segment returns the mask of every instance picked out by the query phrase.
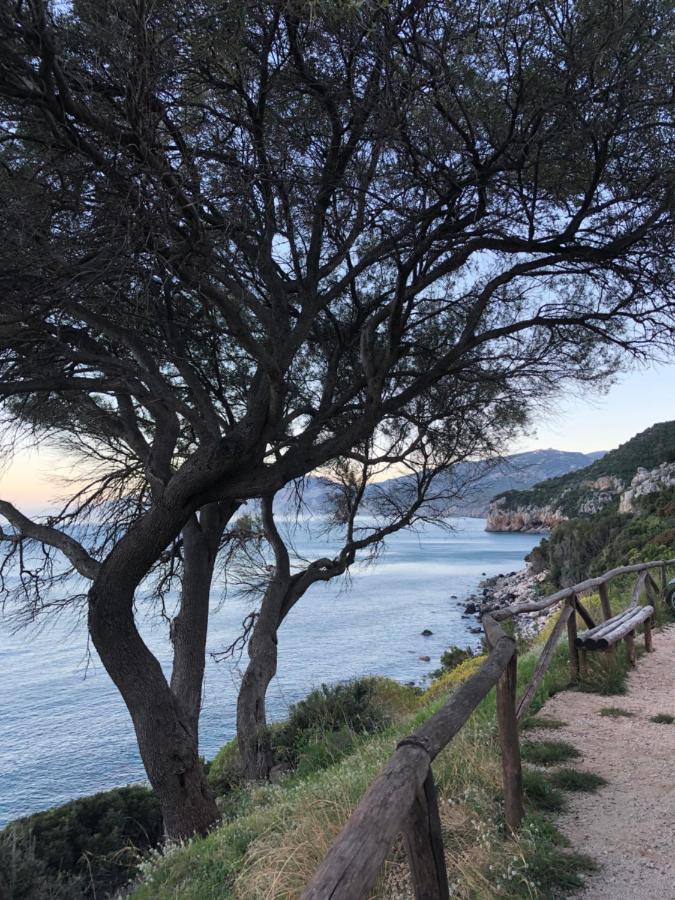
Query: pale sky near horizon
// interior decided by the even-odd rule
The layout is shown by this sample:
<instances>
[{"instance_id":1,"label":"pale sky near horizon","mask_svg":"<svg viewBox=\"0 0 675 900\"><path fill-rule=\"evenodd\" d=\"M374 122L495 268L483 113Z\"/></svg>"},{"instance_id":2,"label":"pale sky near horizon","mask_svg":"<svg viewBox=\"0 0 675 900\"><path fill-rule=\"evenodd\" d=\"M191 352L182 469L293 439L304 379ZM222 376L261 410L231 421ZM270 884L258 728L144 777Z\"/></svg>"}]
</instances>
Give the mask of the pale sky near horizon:
<instances>
[{"instance_id":1,"label":"pale sky near horizon","mask_svg":"<svg viewBox=\"0 0 675 900\"><path fill-rule=\"evenodd\" d=\"M675 362L670 365L625 373L605 396L588 393L583 396L566 395L541 413L536 431L504 451L511 452L550 448L561 450L587 452L612 449L655 423L675 419ZM67 460L53 451L23 451L0 470L0 497L22 507L27 512L37 512L60 493L59 476L71 475Z\"/></svg>"}]
</instances>

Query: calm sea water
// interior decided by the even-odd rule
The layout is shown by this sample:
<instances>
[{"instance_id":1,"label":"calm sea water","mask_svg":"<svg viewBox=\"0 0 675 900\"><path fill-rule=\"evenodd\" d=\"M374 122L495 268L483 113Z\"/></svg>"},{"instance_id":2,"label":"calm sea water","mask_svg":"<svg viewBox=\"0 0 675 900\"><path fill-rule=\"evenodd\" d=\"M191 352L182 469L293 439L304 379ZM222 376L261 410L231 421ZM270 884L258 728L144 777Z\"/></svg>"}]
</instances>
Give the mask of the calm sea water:
<instances>
[{"instance_id":1,"label":"calm sea water","mask_svg":"<svg viewBox=\"0 0 675 900\"><path fill-rule=\"evenodd\" d=\"M283 718L289 706L317 686L365 674L378 674L421 684L449 645L475 645L480 639L467 631L476 621L462 618L463 599L475 589L482 576L515 570L539 539L536 535L486 533L483 519L456 519L453 534L430 527L419 533L394 535L376 565L354 568L349 582L316 584L289 615L280 632L280 670L268 693L270 718ZM0 619L0 825L18 816L59 804L75 797L145 779L127 709L95 655L88 661L87 631L74 617L60 616L53 625L12 634ZM201 725L201 751L208 759L234 735L236 689L245 660L216 663L209 657L205 682L205 699ZM212 617L208 641L209 651L217 651L231 642L251 602L229 595ZM149 615L143 622L143 635L168 671L170 656L165 624ZM295 546L303 555L312 552L307 539L298 533ZM429 628L433 636L421 637L420 631ZM431 663L420 661L419 656L431 656Z\"/></svg>"}]
</instances>

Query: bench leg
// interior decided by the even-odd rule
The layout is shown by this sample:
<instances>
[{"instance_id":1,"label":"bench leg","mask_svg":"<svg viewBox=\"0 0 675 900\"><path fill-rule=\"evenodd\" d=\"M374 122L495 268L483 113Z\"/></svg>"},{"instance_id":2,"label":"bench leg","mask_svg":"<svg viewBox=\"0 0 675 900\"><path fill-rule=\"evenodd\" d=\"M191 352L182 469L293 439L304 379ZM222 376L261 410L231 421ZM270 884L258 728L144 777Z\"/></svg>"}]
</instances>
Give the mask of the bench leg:
<instances>
[{"instance_id":1,"label":"bench leg","mask_svg":"<svg viewBox=\"0 0 675 900\"><path fill-rule=\"evenodd\" d=\"M635 632L630 632L626 635L625 640L629 665L632 667L636 667L635 639Z\"/></svg>"},{"instance_id":2,"label":"bench leg","mask_svg":"<svg viewBox=\"0 0 675 900\"><path fill-rule=\"evenodd\" d=\"M652 652L653 650L652 623L652 619L650 618L645 620L644 625L644 632L645 648L647 652Z\"/></svg>"},{"instance_id":3,"label":"bench leg","mask_svg":"<svg viewBox=\"0 0 675 900\"><path fill-rule=\"evenodd\" d=\"M582 680L587 680L588 668L587 651L584 649L579 649L579 673Z\"/></svg>"}]
</instances>

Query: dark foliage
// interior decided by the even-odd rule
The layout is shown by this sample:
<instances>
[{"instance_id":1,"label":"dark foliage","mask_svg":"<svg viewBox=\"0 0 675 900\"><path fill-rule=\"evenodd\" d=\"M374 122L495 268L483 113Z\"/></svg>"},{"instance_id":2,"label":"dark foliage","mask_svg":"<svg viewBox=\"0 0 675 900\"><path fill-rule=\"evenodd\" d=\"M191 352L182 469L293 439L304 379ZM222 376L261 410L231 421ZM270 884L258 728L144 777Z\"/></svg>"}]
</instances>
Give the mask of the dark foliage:
<instances>
[{"instance_id":1,"label":"dark foliage","mask_svg":"<svg viewBox=\"0 0 675 900\"><path fill-rule=\"evenodd\" d=\"M36 897L104 896L125 884L134 877L141 855L150 848L159 845L163 835L162 818L157 798L149 789L139 786L130 786L78 799L66 804L12 822L2 833L2 878L8 880L13 858L21 859L22 882L31 885L30 890L56 891L54 893L35 893ZM18 857L13 857L12 847L18 848Z\"/></svg>"},{"instance_id":2,"label":"dark foliage","mask_svg":"<svg viewBox=\"0 0 675 900\"><path fill-rule=\"evenodd\" d=\"M549 569L551 586L558 587L570 585L613 568L635 562L675 557L675 489L671 488L636 499L637 514L602 513L591 518L577 518L561 524L529 554L528 559L537 571Z\"/></svg>"},{"instance_id":3,"label":"dark foliage","mask_svg":"<svg viewBox=\"0 0 675 900\"><path fill-rule=\"evenodd\" d=\"M13 830L5 829L0 834L0 897L4 900L82 900L86 895L86 885L82 878L51 871L43 859L36 854L34 840L19 838Z\"/></svg>"},{"instance_id":4,"label":"dark foliage","mask_svg":"<svg viewBox=\"0 0 675 900\"><path fill-rule=\"evenodd\" d=\"M387 716L377 701L377 678L361 678L348 682L330 686L324 685L313 691L304 699L291 707L288 720L273 733L273 745L276 757L294 764L299 762L302 754L313 741L314 736L348 732L355 735L373 732L387 725ZM332 740L337 751L346 738Z\"/></svg>"}]
</instances>

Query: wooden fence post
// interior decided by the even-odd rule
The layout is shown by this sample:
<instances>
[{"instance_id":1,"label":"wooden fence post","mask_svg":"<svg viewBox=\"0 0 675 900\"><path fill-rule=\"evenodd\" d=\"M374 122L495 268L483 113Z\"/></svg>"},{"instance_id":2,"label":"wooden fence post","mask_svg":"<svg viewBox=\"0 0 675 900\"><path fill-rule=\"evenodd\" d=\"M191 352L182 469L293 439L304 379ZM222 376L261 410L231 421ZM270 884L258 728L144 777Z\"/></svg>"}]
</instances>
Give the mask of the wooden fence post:
<instances>
[{"instance_id":1,"label":"wooden fence post","mask_svg":"<svg viewBox=\"0 0 675 900\"><path fill-rule=\"evenodd\" d=\"M423 784L416 796L403 831L416 900L449 900L449 890L437 797L431 767Z\"/></svg>"},{"instance_id":2,"label":"wooden fence post","mask_svg":"<svg viewBox=\"0 0 675 900\"><path fill-rule=\"evenodd\" d=\"M517 652L514 648L514 652L496 686L496 702L502 764L506 823L509 830L513 833L520 827L524 814L522 772L517 719L516 713L517 661Z\"/></svg>"},{"instance_id":3,"label":"wooden fence post","mask_svg":"<svg viewBox=\"0 0 675 900\"><path fill-rule=\"evenodd\" d=\"M608 583L604 582L598 587L604 621L606 621L612 617L611 604L610 606Z\"/></svg>"},{"instance_id":4,"label":"wooden fence post","mask_svg":"<svg viewBox=\"0 0 675 900\"><path fill-rule=\"evenodd\" d=\"M572 613L568 619L567 624L569 653L570 659L570 677L572 682L575 683L579 680L579 653L575 643L577 636L575 597L573 596L567 600L567 604L572 607Z\"/></svg>"},{"instance_id":5,"label":"wooden fence post","mask_svg":"<svg viewBox=\"0 0 675 900\"><path fill-rule=\"evenodd\" d=\"M625 640L627 651L628 662L631 667L636 667L635 639L635 632L631 631L626 635Z\"/></svg>"},{"instance_id":6,"label":"wooden fence post","mask_svg":"<svg viewBox=\"0 0 675 900\"><path fill-rule=\"evenodd\" d=\"M667 587L667 569L665 564L660 567L661 593L661 599L664 604L666 603Z\"/></svg>"},{"instance_id":7,"label":"wooden fence post","mask_svg":"<svg viewBox=\"0 0 675 900\"><path fill-rule=\"evenodd\" d=\"M645 648L647 652L653 651L652 624L652 618L646 619L644 623L644 632Z\"/></svg>"}]
</instances>

